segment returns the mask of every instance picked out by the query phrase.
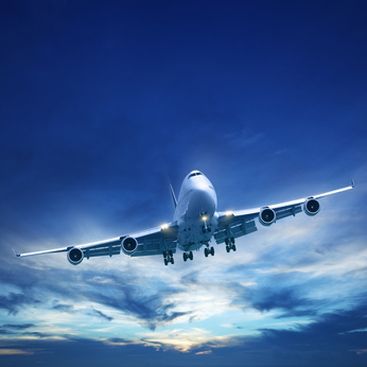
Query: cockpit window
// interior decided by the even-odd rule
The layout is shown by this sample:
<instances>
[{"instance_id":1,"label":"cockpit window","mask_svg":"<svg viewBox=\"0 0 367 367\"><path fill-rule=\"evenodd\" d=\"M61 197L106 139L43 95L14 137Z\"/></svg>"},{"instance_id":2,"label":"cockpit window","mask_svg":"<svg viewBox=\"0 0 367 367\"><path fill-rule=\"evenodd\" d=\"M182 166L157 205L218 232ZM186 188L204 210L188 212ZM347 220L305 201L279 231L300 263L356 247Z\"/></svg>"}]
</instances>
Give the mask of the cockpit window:
<instances>
[{"instance_id":1,"label":"cockpit window","mask_svg":"<svg viewBox=\"0 0 367 367\"><path fill-rule=\"evenodd\" d=\"M194 172L192 173L187 177L190 178L194 176L202 175L201 172Z\"/></svg>"}]
</instances>

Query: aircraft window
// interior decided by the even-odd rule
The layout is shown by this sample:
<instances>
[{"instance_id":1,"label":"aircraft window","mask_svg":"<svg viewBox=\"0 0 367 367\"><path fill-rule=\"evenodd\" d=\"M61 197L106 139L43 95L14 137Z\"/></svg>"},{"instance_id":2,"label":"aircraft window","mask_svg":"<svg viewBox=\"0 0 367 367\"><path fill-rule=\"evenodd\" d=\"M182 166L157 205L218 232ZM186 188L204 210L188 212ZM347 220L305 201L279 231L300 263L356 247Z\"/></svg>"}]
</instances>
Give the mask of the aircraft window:
<instances>
[{"instance_id":1,"label":"aircraft window","mask_svg":"<svg viewBox=\"0 0 367 367\"><path fill-rule=\"evenodd\" d=\"M201 173L199 172L194 172L192 173L187 177L190 178L194 176L201 175Z\"/></svg>"}]
</instances>

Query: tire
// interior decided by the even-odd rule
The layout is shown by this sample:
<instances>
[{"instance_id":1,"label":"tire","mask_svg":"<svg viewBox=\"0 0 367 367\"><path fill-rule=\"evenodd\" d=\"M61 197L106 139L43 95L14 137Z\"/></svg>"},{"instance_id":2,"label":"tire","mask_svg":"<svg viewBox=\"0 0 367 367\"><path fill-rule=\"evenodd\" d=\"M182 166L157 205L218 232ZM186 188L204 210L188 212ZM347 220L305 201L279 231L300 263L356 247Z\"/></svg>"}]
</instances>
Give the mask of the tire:
<instances>
[{"instance_id":1,"label":"tire","mask_svg":"<svg viewBox=\"0 0 367 367\"><path fill-rule=\"evenodd\" d=\"M205 257L208 257L209 253L208 248L206 248L205 247L204 252Z\"/></svg>"},{"instance_id":2,"label":"tire","mask_svg":"<svg viewBox=\"0 0 367 367\"><path fill-rule=\"evenodd\" d=\"M183 259L186 263L187 259L187 255L185 252L183 255Z\"/></svg>"},{"instance_id":3,"label":"tire","mask_svg":"<svg viewBox=\"0 0 367 367\"><path fill-rule=\"evenodd\" d=\"M172 256L170 260L171 264L174 264L174 258Z\"/></svg>"},{"instance_id":4,"label":"tire","mask_svg":"<svg viewBox=\"0 0 367 367\"><path fill-rule=\"evenodd\" d=\"M164 262L165 266L169 265L168 264L168 261L165 257Z\"/></svg>"},{"instance_id":5,"label":"tire","mask_svg":"<svg viewBox=\"0 0 367 367\"><path fill-rule=\"evenodd\" d=\"M227 244L226 248L226 252L229 253L230 252L230 248Z\"/></svg>"},{"instance_id":6,"label":"tire","mask_svg":"<svg viewBox=\"0 0 367 367\"><path fill-rule=\"evenodd\" d=\"M190 251L189 256L190 260L193 260L193 255L192 251Z\"/></svg>"},{"instance_id":7,"label":"tire","mask_svg":"<svg viewBox=\"0 0 367 367\"><path fill-rule=\"evenodd\" d=\"M211 247L210 250L211 255L214 256L215 252L214 247Z\"/></svg>"},{"instance_id":8,"label":"tire","mask_svg":"<svg viewBox=\"0 0 367 367\"><path fill-rule=\"evenodd\" d=\"M236 245L234 243L232 247L233 251L236 251Z\"/></svg>"}]
</instances>

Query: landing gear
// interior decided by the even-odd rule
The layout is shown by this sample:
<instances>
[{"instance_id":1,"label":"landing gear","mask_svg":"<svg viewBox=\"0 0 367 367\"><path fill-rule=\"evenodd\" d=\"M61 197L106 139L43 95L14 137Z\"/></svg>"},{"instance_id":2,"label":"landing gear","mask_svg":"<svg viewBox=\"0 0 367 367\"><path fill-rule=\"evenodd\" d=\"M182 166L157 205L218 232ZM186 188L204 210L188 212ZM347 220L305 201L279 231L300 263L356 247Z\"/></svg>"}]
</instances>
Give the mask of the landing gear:
<instances>
[{"instance_id":1,"label":"landing gear","mask_svg":"<svg viewBox=\"0 0 367 367\"><path fill-rule=\"evenodd\" d=\"M211 256L214 256L215 252L214 248L213 246L209 248L207 246L204 250L204 253L205 257L208 257L210 253Z\"/></svg>"},{"instance_id":2,"label":"landing gear","mask_svg":"<svg viewBox=\"0 0 367 367\"><path fill-rule=\"evenodd\" d=\"M164 263L166 267L169 263L174 264L174 261L173 254L172 250L167 250L169 251L164 251L163 253Z\"/></svg>"},{"instance_id":3,"label":"landing gear","mask_svg":"<svg viewBox=\"0 0 367 367\"><path fill-rule=\"evenodd\" d=\"M183 254L183 260L186 262L188 259L193 260L193 254L191 250L190 252L186 253L185 251Z\"/></svg>"},{"instance_id":4,"label":"landing gear","mask_svg":"<svg viewBox=\"0 0 367 367\"><path fill-rule=\"evenodd\" d=\"M236 249L235 240L232 236L231 238L225 240L226 246L226 250L228 254L232 249L235 253Z\"/></svg>"},{"instance_id":5,"label":"landing gear","mask_svg":"<svg viewBox=\"0 0 367 367\"><path fill-rule=\"evenodd\" d=\"M202 227L202 233L206 233L211 232L211 226L206 225L205 223Z\"/></svg>"}]
</instances>

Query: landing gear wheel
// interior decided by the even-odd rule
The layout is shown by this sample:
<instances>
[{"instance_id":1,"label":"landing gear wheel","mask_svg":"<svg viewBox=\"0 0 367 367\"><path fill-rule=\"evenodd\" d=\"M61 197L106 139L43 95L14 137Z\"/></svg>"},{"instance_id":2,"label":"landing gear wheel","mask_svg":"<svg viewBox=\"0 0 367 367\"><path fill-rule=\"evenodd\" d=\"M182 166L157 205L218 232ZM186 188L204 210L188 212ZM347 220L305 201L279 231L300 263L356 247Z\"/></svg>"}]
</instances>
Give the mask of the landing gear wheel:
<instances>
[{"instance_id":1,"label":"landing gear wheel","mask_svg":"<svg viewBox=\"0 0 367 367\"><path fill-rule=\"evenodd\" d=\"M213 246L210 248L210 252L211 256L214 256L215 252L215 250Z\"/></svg>"},{"instance_id":2,"label":"landing gear wheel","mask_svg":"<svg viewBox=\"0 0 367 367\"><path fill-rule=\"evenodd\" d=\"M186 262L188 258L186 253L183 253L183 258L184 262Z\"/></svg>"},{"instance_id":3,"label":"landing gear wheel","mask_svg":"<svg viewBox=\"0 0 367 367\"><path fill-rule=\"evenodd\" d=\"M170 251L163 251L164 264L167 266L169 263L174 264L173 254L172 250L168 250Z\"/></svg>"},{"instance_id":4,"label":"landing gear wheel","mask_svg":"<svg viewBox=\"0 0 367 367\"><path fill-rule=\"evenodd\" d=\"M209 253L209 249L207 247L206 249L205 247L204 252L205 257L208 257Z\"/></svg>"},{"instance_id":5,"label":"landing gear wheel","mask_svg":"<svg viewBox=\"0 0 367 367\"><path fill-rule=\"evenodd\" d=\"M191 259L189 260L193 260L193 255L192 251L190 251L188 257Z\"/></svg>"},{"instance_id":6,"label":"landing gear wheel","mask_svg":"<svg viewBox=\"0 0 367 367\"><path fill-rule=\"evenodd\" d=\"M229 238L225 239L226 248L226 252L229 253L231 250L236 251L235 240L234 236Z\"/></svg>"}]
</instances>

